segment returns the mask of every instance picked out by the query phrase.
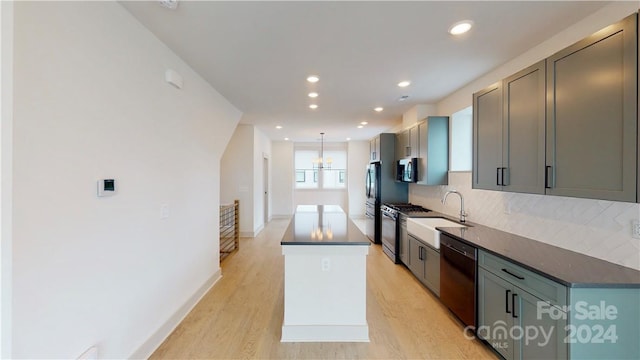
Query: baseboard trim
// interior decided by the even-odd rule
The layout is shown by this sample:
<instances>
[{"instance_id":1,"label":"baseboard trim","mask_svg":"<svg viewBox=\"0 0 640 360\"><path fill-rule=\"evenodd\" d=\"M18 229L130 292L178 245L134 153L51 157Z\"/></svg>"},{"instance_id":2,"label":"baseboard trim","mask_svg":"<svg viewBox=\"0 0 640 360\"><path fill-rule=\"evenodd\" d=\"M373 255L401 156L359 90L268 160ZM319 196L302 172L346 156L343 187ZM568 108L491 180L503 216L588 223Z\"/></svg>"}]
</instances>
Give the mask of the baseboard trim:
<instances>
[{"instance_id":1,"label":"baseboard trim","mask_svg":"<svg viewBox=\"0 0 640 360\"><path fill-rule=\"evenodd\" d=\"M293 216L292 215L282 214L276 214L278 215L273 215L271 218L271 220L282 219L289 219Z\"/></svg>"},{"instance_id":2,"label":"baseboard trim","mask_svg":"<svg viewBox=\"0 0 640 360\"><path fill-rule=\"evenodd\" d=\"M222 276L220 268L215 273L204 282L185 303L178 308L164 323L130 356L127 358L132 359L148 359L155 351L168 337L184 319L189 313L198 303L207 292L219 281Z\"/></svg>"}]
</instances>

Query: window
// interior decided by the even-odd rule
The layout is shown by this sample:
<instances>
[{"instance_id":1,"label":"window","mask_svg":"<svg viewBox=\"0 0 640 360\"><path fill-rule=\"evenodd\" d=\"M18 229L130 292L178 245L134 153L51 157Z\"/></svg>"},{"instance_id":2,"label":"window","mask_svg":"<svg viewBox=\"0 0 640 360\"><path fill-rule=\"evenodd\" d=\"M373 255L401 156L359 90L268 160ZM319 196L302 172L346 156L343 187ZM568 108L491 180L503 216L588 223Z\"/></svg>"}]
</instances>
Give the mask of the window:
<instances>
[{"instance_id":1,"label":"window","mask_svg":"<svg viewBox=\"0 0 640 360\"><path fill-rule=\"evenodd\" d=\"M451 156L450 171L471 171L472 167L472 106L455 113L451 116Z\"/></svg>"},{"instance_id":2,"label":"window","mask_svg":"<svg viewBox=\"0 0 640 360\"><path fill-rule=\"evenodd\" d=\"M320 157L320 145L302 145L296 148L294 156L296 181L295 185L297 189L346 189L347 168L347 153L345 149L341 149L337 147L330 147L325 145L324 154L324 169L318 169L318 160Z\"/></svg>"}]
</instances>

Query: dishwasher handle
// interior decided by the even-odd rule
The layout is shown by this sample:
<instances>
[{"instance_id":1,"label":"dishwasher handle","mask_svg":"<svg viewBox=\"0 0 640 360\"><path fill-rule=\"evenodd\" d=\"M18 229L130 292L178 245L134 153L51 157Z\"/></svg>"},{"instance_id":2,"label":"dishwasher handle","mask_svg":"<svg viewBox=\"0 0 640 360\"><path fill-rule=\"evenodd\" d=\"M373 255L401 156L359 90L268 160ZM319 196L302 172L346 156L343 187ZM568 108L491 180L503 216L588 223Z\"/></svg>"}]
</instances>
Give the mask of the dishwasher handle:
<instances>
[{"instance_id":1,"label":"dishwasher handle","mask_svg":"<svg viewBox=\"0 0 640 360\"><path fill-rule=\"evenodd\" d=\"M461 250L457 248L448 242L446 241L441 241L441 245L461 255L474 260L476 259L475 248L469 248L474 251L468 252L464 250Z\"/></svg>"}]
</instances>

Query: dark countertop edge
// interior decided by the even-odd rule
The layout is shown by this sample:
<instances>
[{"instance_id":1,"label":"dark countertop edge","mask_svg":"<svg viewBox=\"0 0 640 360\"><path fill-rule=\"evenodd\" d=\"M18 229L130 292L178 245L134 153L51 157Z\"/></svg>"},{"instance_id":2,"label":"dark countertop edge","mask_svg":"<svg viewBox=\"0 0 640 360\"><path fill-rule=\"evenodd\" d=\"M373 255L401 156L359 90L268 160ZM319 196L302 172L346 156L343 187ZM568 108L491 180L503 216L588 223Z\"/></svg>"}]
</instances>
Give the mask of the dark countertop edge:
<instances>
[{"instance_id":1,"label":"dark countertop edge","mask_svg":"<svg viewBox=\"0 0 640 360\"><path fill-rule=\"evenodd\" d=\"M456 235L453 231L459 231L459 228L436 227L436 229L463 242L493 255L509 261L515 264L533 272L539 275L554 281L571 288L640 288L640 283L587 283L566 281L551 274L546 273L536 268L518 261L496 252ZM484 225L469 224L470 227L482 226ZM591 256L579 253L577 253L586 257L590 257ZM504 232L503 231L491 228L494 231ZM622 266L622 265L611 263L612 265ZM555 246L541 242L539 242L546 245ZM519 235L511 234L524 238L526 238ZM530 241L538 241L531 239L527 239ZM564 249L568 251L573 251L568 249ZM599 260L606 261L606 260L599 259Z\"/></svg>"},{"instance_id":2,"label":"dark countertop edge","mask_svg":"<svg viewBox=\"0 0 640 360\"><path fill-rule=\"evenodd\" d=\"M306 241L302 242L298 241L281 241L280 245L286 246L290 245L297 246L329 246L333 245L342 246L371 246L371 241L363 242L312 242Z\"/></svg>"}]
</instances>

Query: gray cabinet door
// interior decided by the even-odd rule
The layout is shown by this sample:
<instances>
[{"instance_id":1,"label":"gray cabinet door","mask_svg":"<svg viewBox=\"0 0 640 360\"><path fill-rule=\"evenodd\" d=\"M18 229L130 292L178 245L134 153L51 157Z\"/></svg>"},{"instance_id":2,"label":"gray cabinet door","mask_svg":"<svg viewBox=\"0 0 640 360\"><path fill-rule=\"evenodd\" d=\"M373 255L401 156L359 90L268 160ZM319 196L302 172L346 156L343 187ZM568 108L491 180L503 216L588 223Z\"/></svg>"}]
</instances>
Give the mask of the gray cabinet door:
<instances>
[{"instance_id":1,"label":"gray cabinet door","mask_svg":"<svg viewBox=\"0 0 640 360\"><path fill-rule=\"evenodd\" d=\"M518 326L529 333L517 342L515 359L566 359L568 355L568 344L565 343L567 319L567 314L559 309L552 314L558 319L552 318L549 314L542 312L538 313L538 304L543 300L517 287L516 288L516 315L519 322Z\"/></svg>"},{"instance_id":2,"label":"gray cabinet door","mask_svg":"<svg viewBox=\"0 0 640 360\"><path fill-rule=\"evenodd\" d=\"M559 52L547 59L547 187L546 194L636 202L636 183L637 169L636 146L638 133L637 124L637 15L635 14Z\"/></svg>"},{"instance_id":3,"label":"gray cabinet door","mask_svg":"<svg viewBox=\"0 0 640 360\"><path fill-rule=\"evenodd\" d=\"M417 128L418 138L418 159L419 163L418 170L418 179L417 184L424 185L444 185L448 184L449 157L449 117L431 116L425 121L418 124Z\"/></svg>"},{"instance_id":4,"label":"gray cabinet door","mask_svg":"<svg viewBox=\"0 0 640 360\"><path fill-rule=\"evenodd\" d=\"M425 268L422 247L423 249L422 243L411 235L409 235L409 253L410 263L408 267L417 278L422 282L424 281L425 272Z\"/></svg>"},{"instance_id":5,"label":"gray cabinet door","mask_svg":"<svg viewBox=\"0 0 640 360\"><path fill-rule=\"evenodd\" d=\"M423 246L423 254L425 258L425 271L424 284L430 289L437 295L440 296L440 253L434 249L428 246Z\"/></svg>"},{"instance_id":6,"label":"gray cabinet door","mask_svg":"<svg viewBox=\"0 0 640 360\"><path fill-rule=\"evenodd\" d=\"M414 126L408 130L408 143L407 156L414 158L419 156L419 142L418 138L419 134L419 130L417 126Z\"/></svg>"},{"instance_id":7,"label":"gray cabinet door","mask_svg":"<svg viewBox=\"0 0 640 360\"><path fill-rule=\"evenodd\" d=\"M409 239L406 227L406 219L403 219L401 214L401 219L397 220L402 222L401 226L399 246L400 247L399 251L400 257L401 262L405 264L408 268L410 266L409 247Z\"/></svg>"},{"instance_id":8,"label":"gray cabinet door","mask_svg":"<svg viewBox=\"0 0 640 360\"><path fill-rule=\"evenodd\" d=\"M478 331L477 335L488 342L496 351L506 359L514 359L515 350L515 341L508 335L513 325L513 287L510 283L480 267L478 269L477 299L478 305Z\"/></svg>"},{"instance_id":9,"label":"gray cabinet door","mask_svg":"<svg viewBox=\"0 0 640 360\"><path fill-rule=\"evenodd\" d=\"M544 194L545 190L545 90L545 62L544 60L503 80L503 149L501 182L504 186L503 190L507 191L516 192Z\"/></svg>"},{"instance_id":10,"label":"gray cabinet door","mask_svg":"<svg viewBox=\"0 0 640 360\"><path fill-rule=\"evenodd\" d=\"M501 83L497 83L473 95L473 172L472 187L475 189L500 190L499 177L502 166L502 147L503 132L502 109L502 87Z\"/></svg>"},{"instance_id":11,"label":"gray cabinet door","mask_svg":"<svg viewBox=\"0 0 640 360\"><path fill-rule=\"evenodd\" d=\"M407 134L405 130L404 132L398 133L396 134L395 151L395 159L397 160L404 159L406 156L406 142Z\"/></svg>"},{"instance_id":12,"label":"gray cabinet door","mask_svg":"<svg viewBox=\"0 0 640 360\"><path fill-rule=\"evenodd\" d=\"M370 143L370 161L380 161L381 157L380 150L381 149L380 142L380 135L369 141L371 142Z\"/></svg>"}]
</instances>

